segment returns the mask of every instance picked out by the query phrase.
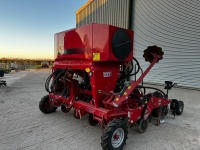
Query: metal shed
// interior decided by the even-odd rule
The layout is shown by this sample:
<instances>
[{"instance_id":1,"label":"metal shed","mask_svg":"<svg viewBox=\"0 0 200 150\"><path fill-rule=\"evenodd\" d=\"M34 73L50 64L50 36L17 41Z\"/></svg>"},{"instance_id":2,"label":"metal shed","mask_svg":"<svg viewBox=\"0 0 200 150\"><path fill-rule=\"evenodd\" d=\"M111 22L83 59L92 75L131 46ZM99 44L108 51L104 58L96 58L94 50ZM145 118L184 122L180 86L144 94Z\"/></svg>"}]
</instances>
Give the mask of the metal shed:
<instances>
[{"instance_id":1,"label":"metal shed","mask_svg":"<svg viewBox=\"0 0 200 150\"><path fill-rule=\"evenodd\" d=\"M77 22L77 27L93 22L98 23L110 24L113 25L134 30L134 55L140 62L143 68L147 67L148 63L146 63L142 57L143 51L148 45L156 45L162 47L165 53L163 60L159 62L147 76L145 79L146 82L157 83L162 83L166 80L170 80L178 83L179 86L190 88L196 88L200 89L200 1L194 0L175 1L157 0L90 0L81 8L76 12Z\"/></svg>"},{"instance_id":2,"label":"metal shed","mask_svg":"<svg viewBox=\"0 0 200 150\"><path fill-rule=\"evenodd\" d=\"M131 0L89 0L89 1L78 10L77 9L76 16L76 26L78 27L92 22L93 23L98 23L114 25L120 27L127 28L131 28L131 21L133 20L129 20L129 18L132 14L132 12L130 10L132 2Z\"/></svg>"}]
</instances>

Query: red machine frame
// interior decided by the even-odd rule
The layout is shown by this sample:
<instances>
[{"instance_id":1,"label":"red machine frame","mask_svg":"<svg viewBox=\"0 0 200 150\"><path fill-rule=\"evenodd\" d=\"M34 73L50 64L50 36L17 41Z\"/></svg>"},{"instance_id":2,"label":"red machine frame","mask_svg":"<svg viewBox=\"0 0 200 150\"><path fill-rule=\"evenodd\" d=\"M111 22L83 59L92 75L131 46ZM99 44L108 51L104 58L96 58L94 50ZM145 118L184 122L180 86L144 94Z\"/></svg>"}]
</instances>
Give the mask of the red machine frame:
<instances>
[{"instance_id":1,"label":"red machine frame","mask_svg":"<svg viewBox=\"0 0 200 150\"><path fill-rule=\"evenodd\" d=\"M136 82L131 82L130 84L124 92L122 96L120 96L114 93L108 94L103 100L101 100L103 105L101 108L98 99L95 101L93 100L89 103L79 100L75 100L74 96L77 91L70 87L70 96L66 98L56 94L52 93L49 94L50 98L52 100L52 105L58 107L62 105L63 103L69 107L73 107L75 110L76 116L80 118L88 113L92 114L94 117L94 119L106 124L115 118L124 117L122 118L128 117L130 122L132 123L137 122L140 118L137 117L140 116L143 106L138 107L136 102L134 109L128 108L126 103L131 100L129 97L132 92L136 89L139 84L157 61L158 61L160 57L156 55L154 55L154 59L153 61L145 71L139 78ZM150 115L153 109L170 104L171 100L170 100L163 98L159 98L152 96L148 103L147 107L147 111L145 113L145 119ZM82 64L77 64L77 68L74 67L76 66L68 66L68 68L73 67L73 69L84 70L87 68L94 68L88 64L87 65L80 63ZM113 70L116 75L120 71L115 69L117 68L110 68L108 65L108 70ZM87 92L92 95L97 95L96 90L92 91L85 91L83 92ZM58 65L53 69L59 68L63 67L62 66L62 65ZM73 87L73 83L70 83L72 88ZM97 81L100 82L100 83L105 81ZM101 72L103 71L99 71L102 73L97 73L99 74L103 73ZM91 79L92 84L94 81L92 80ZM112 80L116 81L116 78Z\"/></svg>"},{"instance_id":2,"label":"red machine frame","mask_svg":"<svg viewBox=\"0 0 200 150\"><path fill-rule=\"evenodd\" d=\"M55 111L57 107L61 106L61 108L64 112L68 112L72 108L74 108L74 117L80 119L87 114L90 114L90 124L94 125L100 122L105 129L113 120L120 119L113 123L120 125L119 121L127 118L130 124L145 126L141 122L146 120L152 116L152 112L156 110L156 115L158 116L165 115L169 104L171 104L171 109L174 115L176 114L177 101L168 100L168 93L166 94L156 88L158 95L151 93L145 94L140 90L144 88L141 84L143 79L154 65L161 59L163 54L162 49L156 46L148 47L144 52L144 56L145 60L150 62L149 66L136 81L124 81L121 88L117 83L122 75L122 68L128 68L133 56L133 31L128 30L108 25L94 24L90 24L85 26L62 32L55 35L55 41L56 57L52 72L53 72L47 80L46 87L49 94L40 101L40 110L44 113L50 113ZM123 148L123 142L118 146L112 145L108 147L104 140L102 145L103 149L119 149ZM173 86L171 82L167 82L167 91ZM115 135L110 139L115 139L119 140L119 135ZM141 132L145 132L145 128L141 128ZM52 82L49 89L50 80L54 80ZM108 143L112 140L106 139ZM116 91L116 87L121 90ZM183 113L181 109L179 113Z\"/></svg>"}]
</instances>

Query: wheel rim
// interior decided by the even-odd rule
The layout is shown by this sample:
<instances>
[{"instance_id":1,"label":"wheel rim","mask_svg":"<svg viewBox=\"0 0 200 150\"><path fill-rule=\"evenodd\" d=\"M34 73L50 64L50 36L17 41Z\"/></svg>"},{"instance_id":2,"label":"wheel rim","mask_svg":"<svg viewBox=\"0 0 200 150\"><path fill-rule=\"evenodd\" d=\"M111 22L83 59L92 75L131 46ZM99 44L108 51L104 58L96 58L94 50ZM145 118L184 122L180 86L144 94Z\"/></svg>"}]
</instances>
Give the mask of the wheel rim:
<instances>
[{"instance_id":1,"label":"wheel rim","mask_svg":"<svg viewBox=\"0 0 200 150\"><path fill-rule=\"evenodd\" d=\"M114 148L119 148L117 147L121 146L122 142L123 144L124 138L124 130L121 128L117 128L119 129L116 129L112 136L111 143Z\"/></svg>"}]
</instances>

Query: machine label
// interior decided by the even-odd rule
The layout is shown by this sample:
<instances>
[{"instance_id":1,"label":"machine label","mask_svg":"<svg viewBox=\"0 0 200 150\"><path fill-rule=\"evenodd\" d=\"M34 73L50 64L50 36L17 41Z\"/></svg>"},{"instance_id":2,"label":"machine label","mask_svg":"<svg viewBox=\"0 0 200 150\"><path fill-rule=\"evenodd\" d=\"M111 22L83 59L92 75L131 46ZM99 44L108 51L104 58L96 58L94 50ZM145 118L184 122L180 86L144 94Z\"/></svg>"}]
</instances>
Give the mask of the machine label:
<instances>
[{"instance_id":1,"label":"machine label","mask_svg":"<svg viewBox=\"0 0 200 150\"><path fill-rule=\"evenodd\" d=\"M93 61L99 61L100 59L100 53L93 53Z\"/></svg>"},{"instance_id":2,"label":"machine label","mask_svg":"<svg viewBox=\"0 0 200 150\"><path fill-rule=\"evenodd\" d=\"M107 78L105 77L111 77L112 76L112 72L103 72L103 77Z\"/></svg>"}]
</instances>

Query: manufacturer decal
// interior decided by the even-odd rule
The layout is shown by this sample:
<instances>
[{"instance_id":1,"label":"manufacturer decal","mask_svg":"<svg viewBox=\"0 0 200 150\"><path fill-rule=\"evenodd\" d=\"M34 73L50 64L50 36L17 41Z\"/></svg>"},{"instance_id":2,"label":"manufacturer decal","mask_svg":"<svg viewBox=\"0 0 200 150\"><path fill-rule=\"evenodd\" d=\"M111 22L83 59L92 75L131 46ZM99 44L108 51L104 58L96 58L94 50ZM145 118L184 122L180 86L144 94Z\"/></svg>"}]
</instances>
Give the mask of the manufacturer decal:
<instances>
[{"instance_id":1,"label":"manufacturer decal","mask_svg":"<svg viewBox=\"0 0 200 150\"><path fill-rule=\"evenodd\" d=\"M105 77L111 77L112 76L112 72L103 72L103 77L107 78Z\"/></svg>"}]
</instances>

